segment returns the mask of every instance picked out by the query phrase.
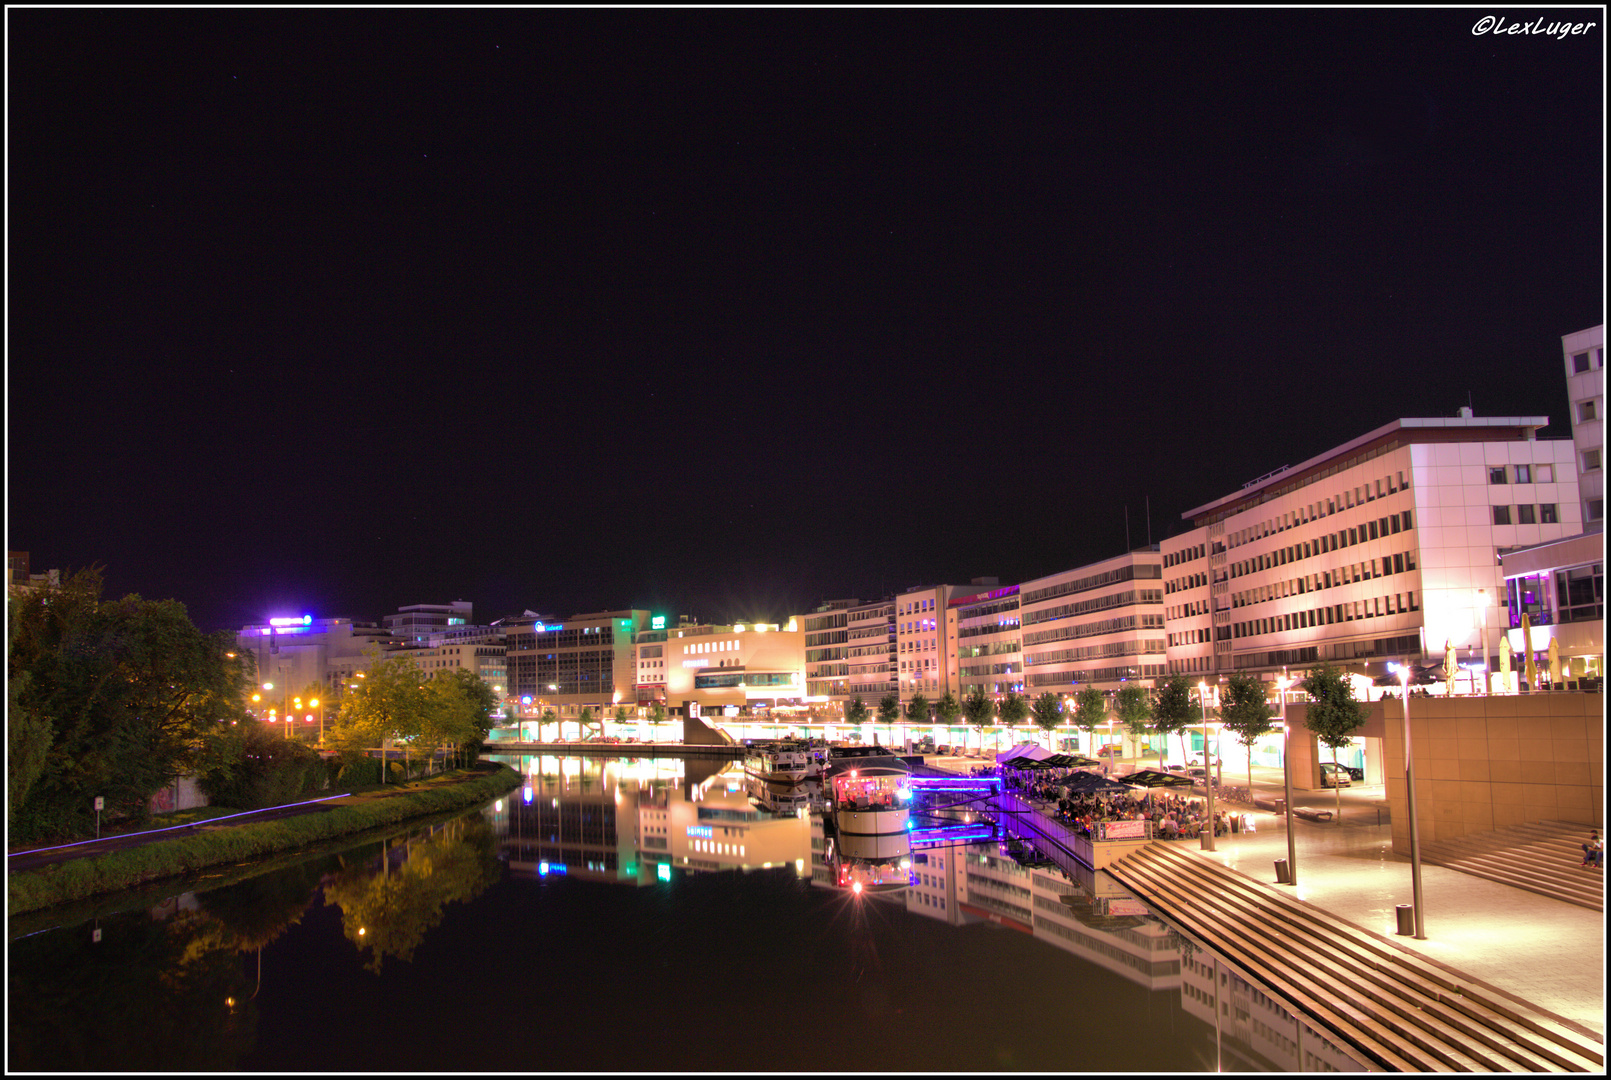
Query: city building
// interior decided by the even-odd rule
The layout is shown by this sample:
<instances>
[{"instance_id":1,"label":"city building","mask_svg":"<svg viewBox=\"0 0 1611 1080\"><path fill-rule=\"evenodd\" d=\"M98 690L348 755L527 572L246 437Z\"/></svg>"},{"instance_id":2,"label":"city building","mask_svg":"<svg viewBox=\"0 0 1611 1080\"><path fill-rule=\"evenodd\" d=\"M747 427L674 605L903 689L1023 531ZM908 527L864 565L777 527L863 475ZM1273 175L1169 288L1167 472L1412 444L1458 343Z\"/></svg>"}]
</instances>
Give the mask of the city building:
<instances>
[{"instance_id":1,"label":"city building","mask_svg":"<svg viewBox=\"0 0 1611 1080\"><path fill-rule=\"evenodd\" d=\"M999 583L996 578L980 578L967 585L934 585L910 588L894 597L895 637L896 649L894 658L899 697L903 710L915 695L923 695L931 705L951 691L960 700L962 693L957 657L953 601L960 595L973 593L979 586Z\"/></svg>"},{"instance_id":2,"label":"city building","mask_svg":"<svg viewBox=\"0 0 1611 1080\"><path fill-rule=\"evenodd\" d=\"M1514 656L1523 658L1527 645L1520 619L1525 612L1529 617L1533 651L1542 655L1541 669L1546 668L1550 643L1554 641L1562 666L1562 680L1570 687L1585 679L1603 679L1604 670L1604 533L1594 532L1505 551L1501 555L1506 601L1503 609L1507 615L1504 627Z\"/></svg>"},{"instance_id":3,"label":"city building","mask_svg":"<svg viewBox=\"0 0 1611 1080\"><path fill-rule=\"evenodd\" d=\"M492 691L500 705L504 700L507 686L505 646L502 642L484 641L456 641L451 643L431 644L422 646L404 645L389 650L388 657L401 656L410 659L428 676L444 671L464 669L479 677Z\"/></svg>"},{"instance_id":4,"label":"city building","mask_svg":"<svg viewBox=\"0 0 1611 1080\"><path fill-rule=\"evenodd\" d=\"M523 716L535 717L550 709L561 719L577 719L584 708L598 719L602 711L637 701L636 635L649 627L650 612L639 609L576 614L561 622L544 621L532 615L504 621L507 684Z\"/></svg>"},{"instance_id":5,"label":"city building","mask_svg":"<svg viewBox=\"0 0 1611 1080\"><path fill-rule=\"evenodd\" d=\"M849 681L849 609L861 607L861 601L853 598L824 601L812 613L796 616L797 623L804 629L806 695L843 701ZM881 656L883 641L879 640L877 653Z\"/></svg>"},{"instance_id":6,"label":"city building","mask_svg":"<svg viewBox=\"0 0 1611 1080\"><path fill-rule=\"evenodd\" d=\"M39 588L43 586L60 586L60 572L56 568L42 573L30 573L30 552L22 551L8 551L7 586L9 591L13 589L27 590Z\"/></svg>"},{"instance_id":7,"label":"city building","mask_svg":"<svg viewBox=\"0 0 1611 1080\"><path fill-rule=\"evenodd\" d=\"M382 621L396 642L421 645L426 643L431 634L455 627L468 626L472 621L473 603L465 601L455 601L449 604L417 604L400 607L397 613L384 616Z\"/></svg>"},{"instance_id":8,"label":"city building","mask_svg":"<svg viewBox=\"0 0 1611 1080\"><path fill-rule=\"evenodd\" d=\"M1020 586L1012 585L952 596L946 602L948 643L953 650L958 698L965 698L978 686L995 699L1012 692L1022 693L1025 689L1021 644ZM974 579L973 587L998 585L998 578Z\"/></svg>"},{"instance_id":9,"label":"city building","mask_svg":"<svg viewBox=\"0 0 1611 1080\"><path fill-rule=\"evenodd\" d=\"M1212 676L1243 669L1271 676L1282 668L1331 661L1374 676L1386 673L1389 661L1440 662L1448 645L1494 657L1504 609L1489 619L1487 610L1505 601L1499 551L1572 536L1583 529L1572 442L1536 438L1548 417L1474 417L1466 408L1455 418L1400 418L1294 466L1282 468L1183 515L1195 527L1161 542L1169 671ZM1487 648L1480 639L1489 626Z\"/></svg>"},{"instance_id":10,"label":"city building","mask_svg":"<svg viewBox=\"0 0 1611 1080\"><path fill-rule=\"evenodd\" d=\"M309 615L274 618L242 627L236 636L240 651L256 659L258 684L273 683L272 691L258 691L263 694L263 708L278 707L283 714L284 704L293 696L314 685L325 687L328 694L324 708L328 715L360 673L366 671L392 642L389 632L374 623L357 622L346 618L316 619Z\"/></svg>"},{"instance_id":11,"label":"city building","mask_svg":"<svg viewBox=\"0 0 1611 1080\"><path fill-rule=\"evenodd\" d=\"M1604 456L1603 433L1604 409L1603 384L1603 348L1604 328L1602 324L1589 329L1566 335L1562 339L1573 436L1579 479L1579 494L1582 501L1582 518L1587 531L1602 531L1604 517L1603 494Z\"/></svg>"},{"instance_id":12,"label":"city building","mask_svg":"<svg viewBox=\"0 0 1611 1080\"><path fill-rule=\"evenodd\" d=\"M1146 686L1165 672L1165 631L1162 556L1155 544L1113 558L1022 583L1018 595L1026 692L1032 697L1047 692L1069 696L1088 684L1110 691L1127 682L1142 681Z\"/></svg>"},{"instance_id":13,"label":"city building","mask_svg":"<svg viewBox=\"0 0 1611 1080\"><path fill-rule=\"evenodd\" d=\"M890 694L898 694L898 657L896 604L893 598L887 597L877 601L859 603L846 610L846 670L842 691L831 696L842 704L859 698L870 707ZM808 694L822 693L822 687L810 681L808 651Z\"/></svg>"},{"instance_id":14,"label":"city building","mask_svg":"<svg viewBox=\"0 0 1611 1080\"><path fill-rule=\"evenodd\" d=\"M798 707L808 704L804 677L806 636L795 619L786 624L684 625L669 631L664 643L665 697L670 713L708 718L733 717L779 706Z\"/></svg>"}]
</instances>

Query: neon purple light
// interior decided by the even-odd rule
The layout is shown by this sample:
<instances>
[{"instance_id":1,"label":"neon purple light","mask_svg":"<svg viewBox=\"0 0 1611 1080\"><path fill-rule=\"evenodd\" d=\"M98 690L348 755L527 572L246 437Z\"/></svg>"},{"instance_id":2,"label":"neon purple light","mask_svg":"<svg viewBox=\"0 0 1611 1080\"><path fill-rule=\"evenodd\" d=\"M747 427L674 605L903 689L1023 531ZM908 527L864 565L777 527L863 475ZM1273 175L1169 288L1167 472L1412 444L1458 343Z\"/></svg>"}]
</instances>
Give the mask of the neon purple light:
<instances>
[{"instance_id":1,"label":"neon purple light","mask_svg":"<svg viewBox=\"0 0 1611 1080\"><path fill-rule=\"evenodd\" d=\"M233 814L191 823L134 833L120 834L103 838L103 840L118 839L131 836L147 835L221 821L236 817L260 813L270 810L310 804L350 796L351 792L317 799ZM102 841L93 839L58 846L7 853L8 857L18 855L59 850L87 843L97 843Z\"/></svg>"}]
</instances>

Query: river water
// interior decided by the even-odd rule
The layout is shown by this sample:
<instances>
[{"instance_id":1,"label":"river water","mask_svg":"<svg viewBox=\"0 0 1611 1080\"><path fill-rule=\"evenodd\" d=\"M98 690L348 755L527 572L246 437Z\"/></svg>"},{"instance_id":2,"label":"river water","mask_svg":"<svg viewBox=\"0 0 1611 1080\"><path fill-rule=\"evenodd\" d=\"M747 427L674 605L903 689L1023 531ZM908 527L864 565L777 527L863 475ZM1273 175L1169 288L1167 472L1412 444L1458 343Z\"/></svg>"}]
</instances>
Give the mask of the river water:
<instances>
[{"instance_id":1,"label":"river water","mask_svg":"<svg viewBox=\"0 0 1611 1080\"><path fill-rule=\"evenodd\" d=\"M176 889L110 899L86 922L65 911L10 920L8 1068L31 1071L982 1071L1293 1071L1358 1066L1232 966L1186 938L1107 877L1020 866L999 840L927 847L907 854L891 884L852 892L819 815L753 799L738 761L543 756L502 758L528 777L511 795L465 815L348 848L276 860L273 869L238 868Z\"/></svg>"}]
</instances>

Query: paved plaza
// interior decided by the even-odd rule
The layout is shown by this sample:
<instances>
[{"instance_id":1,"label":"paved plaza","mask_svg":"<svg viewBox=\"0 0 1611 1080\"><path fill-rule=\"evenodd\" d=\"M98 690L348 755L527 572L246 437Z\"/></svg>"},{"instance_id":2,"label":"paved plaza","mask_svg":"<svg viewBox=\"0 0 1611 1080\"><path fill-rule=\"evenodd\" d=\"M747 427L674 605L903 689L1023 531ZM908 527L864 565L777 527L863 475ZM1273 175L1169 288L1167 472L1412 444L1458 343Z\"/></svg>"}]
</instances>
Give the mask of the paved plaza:
<instances>
[{"instance_id":1,"label":"paved plaza","mask_svg":"<svg viewBox=\"0 0 1611 1080\"><path fill-rule=\"evenodd\" d=\"M1541 1009L1548 1010L1602 1036L1605 1030L1605 929L1603 913L1427 863L1422 866L1426 941L1396 934L1396 905L1412 903L1411 860L1394 853L1383 787L1344 788L1342 823L1295 820L1298 898L1433 961L1458 970ZM1284 815L1254 811L1255 833L1219 837L1216 852L1202 854L1268 885L1276 883L1274 860L1288 857ZM1280 770L1254 767L1255 794L1279 796L1282 787ZM1294 791L1294 806L1334 807L1337 792ZM963 774L985 762L964 758L926 758L927 763ZM1227 758L1224 783L1246 785L1247 771Z\"/></svg>"}]
</instances>

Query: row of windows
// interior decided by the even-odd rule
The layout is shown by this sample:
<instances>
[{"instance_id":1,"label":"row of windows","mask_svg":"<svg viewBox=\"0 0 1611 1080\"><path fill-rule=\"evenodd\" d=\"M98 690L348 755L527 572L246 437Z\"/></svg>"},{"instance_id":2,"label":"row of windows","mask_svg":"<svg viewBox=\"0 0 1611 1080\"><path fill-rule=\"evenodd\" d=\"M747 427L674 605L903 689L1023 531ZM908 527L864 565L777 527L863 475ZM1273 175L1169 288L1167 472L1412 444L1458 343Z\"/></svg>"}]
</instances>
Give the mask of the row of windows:
<instances>
[{"instance_id":1,"label":"row of windows","mask_svg":"<svg viewBox=\"0 0 1611 1080\"><path fill-rule=\"evenodd\" d=\"M1018 662L1010 662L996 664L962 668L960 673L964 676L970 676L977 677L1019 673L1022 669L1022 664Z\"/></svg>"},{"instance_id":2,"label":"row of windows","mask_svg":"<svg viewBox=\"0 0 1611 1080\"><path fill-rule=\"evenodd\" d=\"M1208 643L1211 639L1210 630L1205 628L1180 632L1168 635L1168 646L1173 647L1194 644Z\"/></svg>"},{"instance_id":3,"label":"row of windows","mask_svg":"<svg viewBox=\"0 0 1611 1080\"><path fill-rule=\"evenodd\" d=\"M868 656L885 656L891 651L887 644L881 643L876 645L855 647L844 650L844 655L849 658L854 658Z\"/></svg>"},{"instance_id":4,"label":"row of windows","mask_svg":"<svg viewBox=\"0 0 1611 1080\"><path fill-rule=\"evenodd\" d=\"M1233 594L1231 598L1233 607L1243 607L1394 574L1417 570L1414 548L1409 551L1355 563L1330 570L1273 583Z\"/></svg>"},{"instance_id":5,"label":"row of windows","mask_svg":"<svg viewBox=\"0 0 1611 1080\"><path fill-rule=\"evenodd\" d=\"M1023 640L1026 647L1038 644L1104 634L1123 632L1139 628L1150 629L1164 629L1165 617L1159 613L1121 616L1040 631L1031 632L1024 635Z\"/></svg>"},{"instance_id":6,"label":"row of windows","mask_svg":"<svg viewBox=\"0 0 1611 1080\"><path fill-rule=\"evenodd\" d=\"M1406 613L1420 610L1415 592L1386 594L1367 599L1292 612L1233 624L1233 635L1238 638L1290 631Z\"/></svg>"},{"instance_id":7,"label":"row of windows","mask_svg":"<svg viewBox=\"0 0 1611 1080\"><path fill-rule=\"evenodd\" d=\"M1163 653L1166 647L1164 639L1132 639L1121 641L1100 643L1095 645L1049 651L1025 656L1024 663L1028 666L1122 656Z\"/></svg>"},{"instance_id":8,"label":"row of windows","mask_svg":"<svg viewBox=\"0 0 1611 1080\"><path fill-rule=\"evenodd\" d=\"M1019 626L1019 619L1015 617L1010 618L1002 617L996 623L970 627L963 627L958 632L958 637L964 639L972 637L999 633L1015 629Z\"/></svg>"},{"instance_id":9,"label":"row of windows","mask_svg":"<svg viewBox=\"0 0 1611 1080\"><path fill-rule=\"evenodd\" d=\"M1018 652L1020 647L1017 638L1003 641L968 647L960 648L957 653L959 658L964 659L993 655L1004 655Z\"/></svg>"},{"instance_id":10,"label":"row of windows","mask_svg":"<svg viewBox=\"0 0 1611 1080\"><path fill-rule=\"evenodd\" d=\"M1025 612L1023 618L1024 625L1032 625L1085 614L1095 611L1141 603L1162 603L1164 594L1162 589L1138 589L1104 596L1054 607Z\"/></svg>"},{"instance_id":11,"label":"row of windows","mask_svg":"<svg viewBox=\"0 0 1611 1080\"><path fill-rule=\"evenodd\" d=\"M1519 464L1508 466L1489 466L1489 485L1505 485L1509 483L1521 484L1554 482L1554 466L1549 464Z\"/></svg>"},{"instance_id":12,"label":"row of windows","mask_svg":"<svg viewBox=\"0 0 1611 1080\"><path fill-rule=\"evenodd\" d=\"M1209 613L1209 600L1200 600L1166 609L1167 617L1173 619L1190 617Z\"/></svg>"},{"instance_id":13,"label":"row of windows","mask_svg":"<svg viewBox=\"0 0 1611 1080\"><path fill-rule=\"evenodd\" d=\"M1184 589L1200 587L1209 584L1209 579L1206 573L1186 575L1182 578L1166 583L1166 593L1173 593Z\"/></svg>"},{"instance_id":14,"label":"row of windows","mask_svg":"<svg viewBox=\"0 0 1611 1080\"><path fill-rule=\"evenodd\" d=\"M838 630L805 635L804 643L807 647L843 643L848 640L848 632L844 630Z\"/></svg>"},{"instance_id":15,"label":"row of windows","mask_svg":"<svg viewBox=\"0 0 1611 1080\"><path fill-rule=\"evenodd\" d=\"M1272 519L1231 532L1228 545L1233 548L1253 541L1375 500L1409 488L1404 473L1400 470L1395 477L1380 478L1344 491L1340 496L1311 503Z\"/></svg>"},{"instance_id":16,"label":"row of windows","mask_svg":"<svg viewBox=\"0 0 1611 1080\"><path fill-rule=\"evenodd\" d=\"M1387 638L1325 643L1309 646L1236 654L1235 667L1244 670L1316 663L1322 661L1340 662L1378 657L1395 657L1417 652L1421 648L1419 634L1408 634Z\"/></svg>"},{"instance_id":17,"label":"row of windows","mask_svg":"<svg viewBox=\"0 0 1611 1080\"><path fill-rule=\"evenodd\" d=\"M1019 597L1015 596L1009 598L979 605L959 609L956 617L960 620L996 615L1005 612L1017 612L1020 607Z\"/></svg>"},{"instance_id":18,"label":"row of windows","mask_svg":"<svg viewBox=\"0 0 1611 1080\"><path fill-rule=\"evenodd\" d=\"M1529 524L1557 524L1559 520L1557 504L1520 504L1513 507L1506 505L1496 505L1492 507L1494 525Z\"/></svg>"},{"instance_id":19,"label":"row of windows","mask_svg":"<svg viewBox=\"0 0 1611 1080\"><path fill-rule=\"evenodd\" d=\"M813 662L846 659L848 655L854 654L855 650L848 650L844 648L830 648L826 649L806 649L804 659L808 662Z\"/></svg>"},{"instance_id":20,"label":"row of windows","mask_svg":"<svg viewBox=\"0 0 1611 1080\"><path fill-rule=\"evenodd\" d=\"M1188 674L1204 672L1211 670L1213 666L1213 656L1201 656L1199 657L1189 657L1170 661L1168 665L1171 673Z\"/></svg>"},{"instance_id":21,"label":"row of windows","mask_svg":"<svg viewBox=\"0 0 1611 1080\"><path fill-rule=\"evenodd\" d=\"M786 687L792 685L793 679L791 673L752 672L723 674L713 673L696 675L694 684L696 689L718 689L744 686L749 687Z\"/></svg>"},{"instance_id":22,"label":"row of windows","mask_svg":"<svg viewBox=\"0 0 1611 1080\"><path fill-rule=\"evenodd\" d=\"M805 632L811 632L846 627L848 618L846 613L840 612L824 616L806 618L804 625Z\"/></svg>"},{"instance_id":23,"label":"row of windows","mask_svg":"<svg viewBox=\"0 0 1611 1080\"><path fill-rule=\"evenodd\" d=\"M1406 510L1387 517L1370 521L1361 525L1322 535L1316 539L1282 547L1232 564L1230 577L1234 578L1294 562L1412 529L1411 510Z\"/></svg>"},{"instance_id":24,"label":"row of windows","mask_svg":"<svg viewBox=\"0 0 1611 1080\"><path fill-rule=\"evenodd\" d=\"M911 633L932 631L936 629L936 619L922 619L900 624L901 632Z\"/></svg>"},{"instance_id":25,"label":"row of windows","mask_svg":"<svg viewBox=\"0 0 1611 1080\"><path fill-rule=\"evenodd\" d=\"M1065 595L1081 592L1133 579L1154 579L1162 576L1162 567L1151 562L1124 566L1100 573L1083 577L1021 594L1020 598L1024 606Z\"/></svg>"},{"instance_id":26,"label":"row of windows","mask_svg":"<svg viewBox=\"0 0 1611 1080\"><path fill-rule=\"evenodd\" d=\"M900 614L912 614L918 612L934 610L935 601L932 597L920 600L911 602L905 604L901 607Z\"/></svg>"},{"instance_id":27,"label":"row of windows","mask_svg":"<svg viewBox=\"0 0 1611 1080\"><path fill-rule=\"evenodd\" d=\"M899 651L903 652L922 651L932 651L935 647L935 638L927 638L925 639L909 640L901 642Z\"/></svg>"},{"instance_id":28,"label":"row of windows","mask_svg":"<svg viewBox=\"0 0 1611 1080\"><path fill-rule=\"evenodd\" d=\"M1165 568L1185 562L1206 557L1206 545L1196 545L1177 552L1170 553L1164 557L1164 564Z\"/></svg>"},{"instance_id":29,"label":"row of windows","mask_svg":"<svg viewBox=\"0 0 1611 1080\"><path fill-rule=\"evenodd\" d=\"M1031 673L1028 677L1029 684L1034 687L1065 686L1158 677L1167 674L1167 665L1163 663L1128 665L1075 671Z\"/></svg>"}]
</instances>

